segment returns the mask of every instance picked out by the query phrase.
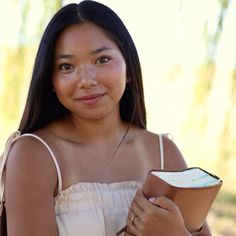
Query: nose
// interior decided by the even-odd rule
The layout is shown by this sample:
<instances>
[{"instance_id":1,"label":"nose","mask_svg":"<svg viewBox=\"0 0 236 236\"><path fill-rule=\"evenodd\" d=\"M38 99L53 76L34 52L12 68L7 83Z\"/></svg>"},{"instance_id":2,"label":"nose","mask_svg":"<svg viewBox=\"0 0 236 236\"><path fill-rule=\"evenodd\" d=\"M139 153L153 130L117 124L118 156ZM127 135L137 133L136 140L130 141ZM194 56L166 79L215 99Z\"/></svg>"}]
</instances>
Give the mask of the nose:
<instances>
[{"instance_id":1,"label":"nose","mask_svg":"<svg viewBox=\"0 0 236 236\"><path fill-rule=\"evenodd\" d=\"M95 71L91 66L87 65L83 65L79 67L76 73L77 79L77 86L81 89L89 89L89 88L97 85L98 83L96 79L96 75Z\"/></svg>"}]
</instances>

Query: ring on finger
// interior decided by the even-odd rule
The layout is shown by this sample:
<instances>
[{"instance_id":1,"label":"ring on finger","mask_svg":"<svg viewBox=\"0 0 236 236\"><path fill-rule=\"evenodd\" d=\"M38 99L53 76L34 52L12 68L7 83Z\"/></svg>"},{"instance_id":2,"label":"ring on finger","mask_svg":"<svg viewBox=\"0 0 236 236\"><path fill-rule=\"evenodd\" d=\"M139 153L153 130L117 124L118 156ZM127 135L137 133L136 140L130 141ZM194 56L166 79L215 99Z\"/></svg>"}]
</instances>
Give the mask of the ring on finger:
<instances>
[{"instance_id":1,"label":"ring on finger","mask_svg":"<svg viewBox=\"0 0 236 236\"><path fill-rule=\"evenodd\" d=\"M137 216L135 215L134 215L130 217L130 220L131 224L134 224L134 221Z\"/></svg>"}]
</instances>

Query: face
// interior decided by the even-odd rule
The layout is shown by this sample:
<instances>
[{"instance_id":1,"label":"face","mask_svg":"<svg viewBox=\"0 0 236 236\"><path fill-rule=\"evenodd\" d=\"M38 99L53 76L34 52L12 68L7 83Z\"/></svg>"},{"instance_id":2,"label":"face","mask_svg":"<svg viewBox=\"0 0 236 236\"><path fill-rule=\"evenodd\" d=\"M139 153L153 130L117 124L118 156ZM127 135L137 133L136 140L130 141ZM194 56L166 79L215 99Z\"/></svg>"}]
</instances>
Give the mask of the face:
<instances>
[{"instance_id":1,"label":"face","mask_svg":"<svg viewBox=\"0 0 236 236\"><path fill-rule=\"evenodd\" d=\"M126 84L126 66L125 61L118 47L111 39L107 37L103 30L94 24L88 22L71 26L64 30L59 37L55 47L52 83L57 96L60 102L69 110L73 116L89 119L100 119L109 115L119 115L119 102L124 92Z\"/></svg>"}]
</instances>

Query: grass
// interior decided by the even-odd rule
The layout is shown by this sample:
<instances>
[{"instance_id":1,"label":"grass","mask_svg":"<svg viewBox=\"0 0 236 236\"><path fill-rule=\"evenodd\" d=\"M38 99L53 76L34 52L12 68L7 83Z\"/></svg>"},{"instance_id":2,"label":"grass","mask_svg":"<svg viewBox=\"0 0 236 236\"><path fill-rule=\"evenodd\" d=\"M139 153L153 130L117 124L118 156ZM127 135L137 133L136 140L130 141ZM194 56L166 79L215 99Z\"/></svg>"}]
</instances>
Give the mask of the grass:
<instances>
[{"instance_id":1,"label":"grass","mask_svg":"<svg viewBox=\"0 0 236 236\"><path fill-rule=\"evenodd\" d=\"M219 195L218 195L216 200L213 205L211 210L208 216L208 222L212 231L213 235L214 236L236 236L236 193L225 191L220 191Z\"/></svg>"}]
</instances>

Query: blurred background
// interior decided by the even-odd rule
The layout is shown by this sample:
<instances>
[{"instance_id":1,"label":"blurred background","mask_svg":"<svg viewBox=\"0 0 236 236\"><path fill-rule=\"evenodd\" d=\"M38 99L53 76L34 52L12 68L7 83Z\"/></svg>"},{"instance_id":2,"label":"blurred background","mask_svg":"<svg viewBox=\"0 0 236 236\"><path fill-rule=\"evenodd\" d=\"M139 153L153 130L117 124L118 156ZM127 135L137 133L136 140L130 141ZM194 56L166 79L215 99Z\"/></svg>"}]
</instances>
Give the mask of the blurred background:
<instances>
[{"instance_id":1,"label":"blurred background","mask_svg":"<svg viewBox=\"0 0 236 236\"><path fill-rule=\"evenodd\" d=\"M186 159L189 166L199 166L221 177L224 182L223 186L208 216L208 221L213 231L213 235L236 236L236 0L99 0L113 9L123 20L130 32L136 44L140 57L143 72L148 123L148 129L157 133L170 133ZM50 19L57 10L64 5L73 2L66 0L0 0L0 152L2 152L7 138L11 132L17 130L24 106L37 48L43 32Z\"/></svg>"}]
</instances>

